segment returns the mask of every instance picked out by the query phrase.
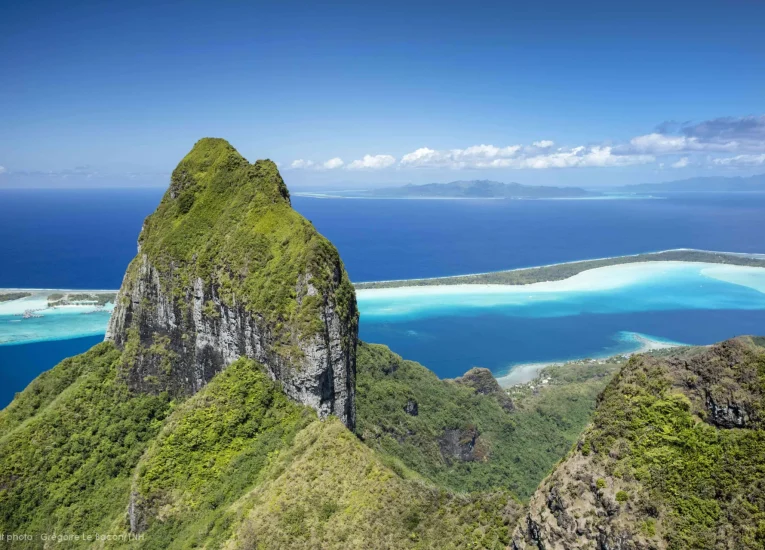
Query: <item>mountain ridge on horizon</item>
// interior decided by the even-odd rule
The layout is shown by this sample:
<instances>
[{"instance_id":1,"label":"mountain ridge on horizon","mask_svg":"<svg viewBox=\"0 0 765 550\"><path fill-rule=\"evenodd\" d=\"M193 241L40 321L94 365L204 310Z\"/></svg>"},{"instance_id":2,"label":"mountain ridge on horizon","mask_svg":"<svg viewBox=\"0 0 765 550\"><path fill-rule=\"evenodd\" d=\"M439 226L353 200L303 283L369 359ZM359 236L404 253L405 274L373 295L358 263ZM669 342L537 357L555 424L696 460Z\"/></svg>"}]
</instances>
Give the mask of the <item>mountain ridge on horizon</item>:
<instances>
[{"instance_id":1,"label":"mountain ridge on horizon","mask_svg":"<svg viewBox=\"0 0 765 550\"><path fill-rule=\"evenodd\" d=\"M765 174L757 174L750 176L702 176L656 182L645 182L629 184L616 184L596 186L566 185L537 185L514 182L504 182L488 179L457 180L446 182L412 183L356 187L349 183L344 190L329 190L324 192L331 195L362 197L389 198L400 197L423 198L560 198L593 197L618 193L639 194L655 192L713 192L724 193L765 192ZM312 189L299 187L295 195L309 196L315 193Z\"/></svg>"},{"instance_id":2,"label":"mountain ridge on horizon","mask_svg":"<svg viewBox=\"0 0 765 550\"><path fill-rule=\"evenodd\" d=\"M622 185L611 187L609 189L635 193L648 192L727 192L731 193L748 192L765 192L765 174L757 174L750 176L706 176L687 178L654 183L645 183Z\"/></svg>"},{"instance_id":3,"label":"mountain ridge on horizon","mask_svg":"<svg viewBox=\"0 0 765 550\"><path fill-rule=\"evenodd\" d=\"M366 189L357 191L351 191L347 193L360 193L364 196L380 198L398 198L402 197L421 198L576 198L600 196L599 192L586 190L580 187L564 187L527 185L514 182L507 183L484 179L476 180L457 180L445 183L435 183L417 184L409 183L402 186L396 186Z\"/></svg>"}]
</instances>

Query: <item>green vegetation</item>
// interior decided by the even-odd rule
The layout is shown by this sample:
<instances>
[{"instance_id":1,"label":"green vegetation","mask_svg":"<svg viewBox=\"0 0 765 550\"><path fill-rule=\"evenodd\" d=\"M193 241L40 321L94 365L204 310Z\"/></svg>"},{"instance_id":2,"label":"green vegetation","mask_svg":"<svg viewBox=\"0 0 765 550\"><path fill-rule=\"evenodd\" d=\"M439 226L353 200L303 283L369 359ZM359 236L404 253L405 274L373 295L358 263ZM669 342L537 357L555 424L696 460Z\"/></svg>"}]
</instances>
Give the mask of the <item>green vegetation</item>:
<instances>
[{"instance_id":1,"label":"green vegetation","mask_svg":"<svg viewBox=\"0 0 765 550\"><path fill-rule=\"evenodd\" d=\"M320 423L312 410L289 401L260 365L241 358L186 401L171 401L167 394L147 395L130 392L121 376L121 353L110 343L100 344L85 354L68 359L37 379L0 414L0 532L95 532L128 535L129 514L143 537L124 546L156 549L201 547L310 548L506 548L522 510L510 491L525 498L563 456L591 417L594 421L574 455L582 459L598 497L629 514L631 529L643 538L664 539L669 548L709 548L726 539L736 548L760 548L765 540L763 396L765 392L765 351L748 338L726 346L665 351L633 358L609 384L620 361L582 361L543 369L537 379L503 393L479 368L458 380L442 380L420 365L400 358L381 345L360 344L358 360L358 438L334 418ZM728 417L711 416L702 388L713 398L747 411L744 428L724 429L715 426ZM595 398L606 384L593 418ZM38 548L38 541L17 547Z\"/></svg>"},{"instance_id":2,"label":"green vegetation","mask_svg":"<svg viewBox=\"0 0 765 550\"><path fill-rule=\"evenodd\" d=\"M505 493L463 495L436 488L394 472L371 450L363 445L335 419L323 423L315 422L298 435L292 448L275 460L263 482L241 502L241 507L248 510L234 540L235 545L247 548L270 549L288 548L298 550L307 549L454 549L475 548L504 549L509 542L509 532L520 514L520 507Z\"/></svg>"},{"instance_id":3,"label":"green vegetation","mask_svg":"<svg viewBox=\"0 0 765 550\"><path fill-rule=\"evenodd\" d=\"M641 528L648 537L656 534L657 520L662 526L661 532L670 549L763 548L765 544L765 438L762 409L765 392L765 349L756 347L750 339L743 338L703 351L680 352L679 359L660 360L645 356L634 357L607 388L600 399L592 429L587 432L584 441L592 451L593 469L603 469L624 488L615 493L616 502L635 502L635 516L649 522ZM728 419L709 411L709 398L714 399L724 391L727 404L748 413L740 428L720 428Z\"/></svg>"},{"instance_id":4,"label":"green vegetation","mask_svg":"<svg viewBox=\"0 0 765 550\"><path fill-rule=\"evenodd\" d=\"M5 293L0 293L0 302L10 301L19 299L31 296L32 294L28 292L9 292Z\"/></svg>"},{"instance_id":5,"label":"green vegetation","mask_svg":"<svg viewBox=\"0 0 765 550\"><path fill-rule=\"evenodd\" d=\"M166 394L146 395L131 393L121 378L121 353L107 342L82 355L68 359L34 381L0 416L0 527L1 531L129 533L126 512L131 499L135 525L144 530L141 548L185 548L196 544L218 549L232 538L263 548L505 548L520 508L507 489L526 496L574 441L560 423L564 422L575 433L574 423L587 421L584 405L581 419L553 417L549 403L567 376L590 383L595 377L561 368L549 378L562 382L525 395L517 388L516 410L507 411L505 400L487 383L475 389L466 382L442 381L416 363L404 361L381 345L360 346L358 382L359 422L367 447L337 421L317 422L313 411L290 402L260 366L245 358L237 361L186 402L171 401ZM456 449L442 446L447 428L477 434L466 461L460 459L459 436ZM418 416L412 416L403 409L409 399L418 400Z\"/></svg>"},{"instance_id":6,"label":"green vegetation","mask_svg":"<svg viewBox=\"0 0 765 550\"><path fill-rule=\"evenodd\" d=\"M430 371L417 363L403 360L384 346L361 343L357 355L357 432L369 446L435 483L458 491L486 491L508 488L521 498L528 498L552 468L569 450L591 418L597 396L619 367L619 362L581 363L545 368L535 383L514 387L509 394L516 408L512 412L503 407L505 395L482 394L467 385L439 379ZM417 403L417 416L406 413L409 402ZM464 440L449 443L449 432ZM539 381L544 378L549 380L544 387Z\"/></svg>"},{"instance_id":7,"label":"green vegetation","mask_svg":"<svg viewBox=\"0 0 765 550\"><path fill-rule=\"evenodd\" d=\"M260 472L284 448L289 447L297 432L316 418L314 411L290 402L275 382L271 381L264 369L250 360L240 359L214 378L208 386L177 408L165 423L162 430L138 465L134 492L139 524L146 529L146 538L154 548L182 547L193 542L202 528L221 542L228 536L229 518L225 517L226 508L258 482ZM160 509L162 520L153 520Z\"/></svg>"},{"instance_id":8,"label":"green vegetation","mask_svg":"<svg viewBox=\"0 0 765 550\"><path fill-rule=\"evenodd\" d=\"M200 547L221 548L233 545L262 548L413 548L505 548L521 508L506 490L464 495L431 485L399 462L373 452L335 418L320 423L311 409L291 403L257 363L242 358L217 375L204 389L183 402L170 401L165 393L155 396L131 393L120 377L120 352L105 342L85 354L66 360L37 379L0 415L0 532L108 534L127 537L131 515L141 539L107 545L159 549ZM19 548L40 548L40 538L15 545ZM71 542L70 547L88 547L92 544Z\"/></svg>"},{"instance_id":9,"label":"green vegetation","mask_svg":"<svg viewBox=\"0 0 765 550\"><path fill-rule=\"evenodd\" d=\"M108 531L113 520L124 515L133 471L148 442L157 434L171 405L165 395L134 395L118 380L116 366L120 354L110 343L102 343L83 355L66 360L38 378L0 414L0 531L22 533L79 532L91 530ZM37 541L27 546L34 548L40 546Z\"/></svg>"},{"instance_id":10,"label":"green vegetation","mask_svg":"<svg viewBox=\"0 0 765 550\"><path fill-rule=\"evenodd\" d=\"M358 283L354 284L357 289L390 288L409 286L453 285L458 284L493 284L524 285L538 282L564 280L584 271L597 268L632 263L655 261L669 261L700 262L759 267L765 267L765 260L749 256L694 250L672 250L667 251L593 260L589 260L538 267L526 268L481 274L437 278Z\"/></svg>"},{"instance_id":11,"label":"green vegetation","mask_svg":"<svg viewBox=\"0 0 765 550\"><path fill-rule=\"evenodd\" d=\"M353 290L335 248L305 219L291 208L288 191L274 163L267 160L249 164L226 140L207 138L199 141L173 172L170 186L155 213L147 218L139 239L142 254L146 254L169 293L179 300L186 300L185 292L197 278L216 288L223 303L229 306L242 303L248 312L263 315L276 331L286 322L297 334L282 328L285 342L295 336L310 335L321 329L320 308L323 296L331 292L330 285L338 285L335 294L338 310L344 319L352 319L356 313ZM297 299L299 287L308 283L309 279L319 293ZM128 278L137 276L142 260L140 255L128 267Z\"/></svg>"}]
</instances>

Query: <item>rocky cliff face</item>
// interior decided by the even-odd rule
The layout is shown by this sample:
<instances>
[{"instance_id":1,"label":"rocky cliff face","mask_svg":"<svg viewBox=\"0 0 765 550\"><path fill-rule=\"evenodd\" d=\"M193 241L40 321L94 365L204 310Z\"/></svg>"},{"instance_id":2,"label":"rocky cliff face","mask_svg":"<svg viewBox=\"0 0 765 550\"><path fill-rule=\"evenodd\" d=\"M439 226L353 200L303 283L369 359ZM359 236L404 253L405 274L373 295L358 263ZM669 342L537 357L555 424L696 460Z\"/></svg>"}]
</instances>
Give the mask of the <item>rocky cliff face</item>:
<instances>
[{"instance_id":1,"label":"rocky cliff face","mask_svg":"<svg viewBox=\"0 0 765 550\"><path fill-rule=\"evenodd\" d=\"M593 423L570 454L541 485L531 499L526 517L519 524L513 536L513 549L557 550L583 548L603 550L641 550L670 548L727 549L762 548L765 543L765 498L762 494L762 466L765 461L765 431L762 423L765 406L765 349L746 336L721 343L706 349L681 350L662 358L639 356L632 358L601 395Z\"/></svg>"},{"instance_id":2,"label":"rocky cliff face","mask_svg":"<svg viewBox=\"0 0 765 550\"><path fill-rule=\"evenodd\" d=\"M359 319L353 290L336 249L291 207L287 190L273 162L261 160L251 165L224 140L206 139L199 141L172 174L171 184L156 212L147 218L139 239L138 254L128 268L105 337L124 350L122 372L132 390L141 392L189 395L196 393L217 373L243 355L265 365L273 379L280 381L289 398L314 408L321 418L334 413L352 430L355 424L355 352Z\"/></svg>"}]
</instances>

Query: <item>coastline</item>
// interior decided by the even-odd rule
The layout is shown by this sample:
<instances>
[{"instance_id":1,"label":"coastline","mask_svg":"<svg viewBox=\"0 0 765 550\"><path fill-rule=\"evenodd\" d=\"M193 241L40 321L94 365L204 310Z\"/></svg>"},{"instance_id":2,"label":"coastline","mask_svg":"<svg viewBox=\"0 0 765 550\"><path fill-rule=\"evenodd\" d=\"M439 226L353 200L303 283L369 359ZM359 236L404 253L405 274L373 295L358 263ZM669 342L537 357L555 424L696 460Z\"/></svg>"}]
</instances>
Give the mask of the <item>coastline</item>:
<instances>
[{"instance_id":1,"label":"coastline","mask_svg":"<svg viewBox=\"0 0 765 550\"><path fill-rule=\"evenodd\" d=\"M504 301L508 297L518 297L509 303L517 303L518 299L539 299L557 294L574 292L587 293L614 290L646 282L658 278L679 276L694 269L705 278L746 286L765 293L765 268L715 263L683 261L638 261L602 266L580 271L568 277L517 284L490 282L369 287L355 289L359 303L375 304L387 300L396 300L399 306L404 305L407 298L418 298L419 302L433 305L436 298L451 298L452 303L458 298L468 303L480 297L487 299L493 296ZM756 277L748 281L746 276L756 272Z\"/></svg>"},{"instance_id":2,"label":"coastline","mask_svg":"<svg viewBox=\"0 0 765 550\"><path fill-rule=\"evenodd\" d=\"M644 353L656 350L688 346L688 344L664 340L639 333L623 332L620 336L620 341L631 341L640 344L638 348L633 350L615 354L607 353L600 355L545 362L516 364L510 367L506 374L494 376L501 387L506 388L521 384L525 384L534 380L545 367L589 360L601 361L614 356L630 357L635 354Z\"/></svg>"},{"instance_id":3,"label":"coastline","mask_svg":"<svg viewBox=\"0 0 765 550\"><path fill-rule=\"evenodd\" d=\"M11 300L0 302L0 319L9 318L23 317L26 322L28 317L32 318L42 316L70 316L76 314L109 311L113 308L113 297L118 291L107 291L51 289L22 289L0 289L0 294L22 292L29 295ZM78 295L76 300L69 302L68 297ZM60 295L51 302L50 297L55 294ZM89 296L89 300L84 300L83 295ZM101 298L105 303L98 302Z\"/></svg>"},{"instance_id":4,"label":"coastline","mask_svg":"<svg viewBox=\"0 0 765 550\"><path fill-rule=\"evenodd\" d=\"M389 288L398 287L406 287L425 286L437 281L454 281L462 279L467 280L465 284L470 284L469 279L479 277L494 277L506 274L510 275L525 272L531 272L539 270L550 269L600 262L615 262L610 264L601 266L585 267L579 273L600 267L606 267L614 265L655 261L675 261L687 263L705 263L692 260L652 260L648 257L675 254L690 254L707 255L711 257L725 257L733 259L751 260L757 262L762 262L765 268L765 253L751 253L716 251L688 248L677 248L657 251L568 261L502 270L445 276L357 282L353 284L357 290L362 289L382 288L371 285L390 285ZM532 282L551 282L558 279L540 279ZM646 257L644 261L618 261ZM719 264L726 265L722 262L710 262ZM509 283L496 283L506 285ZM461 284L459 283L446 283L450 284Z\"/></svg>"}]
</instances>

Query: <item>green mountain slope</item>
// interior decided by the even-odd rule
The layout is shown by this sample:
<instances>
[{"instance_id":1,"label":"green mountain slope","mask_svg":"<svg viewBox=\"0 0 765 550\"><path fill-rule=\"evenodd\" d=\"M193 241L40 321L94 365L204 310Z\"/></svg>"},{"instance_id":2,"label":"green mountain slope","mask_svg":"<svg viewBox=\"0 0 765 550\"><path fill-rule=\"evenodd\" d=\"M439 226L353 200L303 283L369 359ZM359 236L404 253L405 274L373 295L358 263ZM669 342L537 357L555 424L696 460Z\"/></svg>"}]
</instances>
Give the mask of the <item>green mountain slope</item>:
<instances>
[{"instance_id":1,"label":"green mountain slope","mask_svg":"<svg viewBox=\"0 0 765 550\"><path fill-rule=\"evenodd\" d=\"M510 490L523 499L531 496L538 484L569 450L589 421L594 410L596 397L619 367L619 363L549 367L543 374L549 384L532 389L528 386L515 390L513 403L485 369L475 369L457 381L441 380L433 373L417 363L404 360L384 346L361 343L358 348L357 397L358 419L357 432L366 444L438 484L458 491Z\"/></svg>"},{"instance_id":2,"label":"green mountain slope","mask_svg":"<svg viewBox=\"0 0 765 550\"><path fill-rule=\"evenodd\" d=\"M134 468L151 439L157 435L172 405L167 395L133 394L119 376L120 352L110 343L102 343L82 355L66 360L30 384L0 415L0 530L4 533L72 533L86 531L106 532L117 517L124 517ZM39 547L39 541L26 547Z\"/></svg>"},{"instance_id":3,"label":"green mountain slope","mask_svg":"<svg viewBox=\"0 0 765 550\"><path fill-rule=\"evenodd\" d=\"M0 416L3 428L0 444L0 527L3 532L107 534L116 538L105 546L121 546L148 548L228 547L265 548L454 548L504 548L521 509L508 492L466 495L435 487L400 465L394 470L337 420L318 421L312 409L290 402L262 366L244 358L234 363L181 405L164 395L133 394L119 377L120 354L111 343L105 343L82 355L65 361L34 382ZM39 548L39 539L15 547ZM94 542L72 543L72 547L99 546Z\"/></svg>"},{"instance_id":4,"label":"green mountain slope","mask_svg":"<svg viewBox=\"0 0 765 550\"><path fill-rule=\"evenodd\" d=\"M743 337L703 349L682 350L661 358L638 356L632 359L609 385L600 398L593 422L569 457L546 479L532 498L529 513L516 532L515 548L582 548L759 549L765 547L765 399L765 351L760 340Z\"/></svg>"}]
</instances>

